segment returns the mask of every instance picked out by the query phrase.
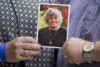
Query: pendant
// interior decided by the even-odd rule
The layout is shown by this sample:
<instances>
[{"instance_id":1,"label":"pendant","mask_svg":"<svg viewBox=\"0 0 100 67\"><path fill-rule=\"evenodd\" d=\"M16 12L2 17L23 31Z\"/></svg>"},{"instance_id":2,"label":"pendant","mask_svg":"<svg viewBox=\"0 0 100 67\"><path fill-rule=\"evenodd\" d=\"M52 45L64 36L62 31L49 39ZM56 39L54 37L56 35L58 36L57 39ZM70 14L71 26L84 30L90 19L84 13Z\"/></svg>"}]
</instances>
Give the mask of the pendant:
<instances>
[{"instance_id":1,"label":"pendant","mask_svg":"<svg viewBox=\"0 0 100 67\"><path fill-rule=\"evenodd\" d=\"M50 44L52 44L51 40L49 43Z\"/></svg>"}]
</instances>

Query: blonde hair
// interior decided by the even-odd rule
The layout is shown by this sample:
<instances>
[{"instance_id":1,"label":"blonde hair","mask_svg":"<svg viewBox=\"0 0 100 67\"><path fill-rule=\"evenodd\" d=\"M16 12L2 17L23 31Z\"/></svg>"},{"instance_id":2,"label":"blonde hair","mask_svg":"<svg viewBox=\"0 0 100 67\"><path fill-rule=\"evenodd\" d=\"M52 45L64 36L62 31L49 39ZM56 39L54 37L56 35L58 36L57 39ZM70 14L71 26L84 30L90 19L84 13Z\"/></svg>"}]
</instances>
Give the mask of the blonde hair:
<instances>
[{"instance_id":1,"label":"blonde hair","mask_svg":"<svg viewBox=\"0 0 100 67\"><path fill-rule=\"evenodd\" d=\"M47 8L49 9L45 12L44 17L45 24L46 23L48 23L48 19L51 18L49 17L53 15L57 17L59 25L62 23L62 19L63 19L61 11L55 8Z\"/></svg>"}]
</instances>

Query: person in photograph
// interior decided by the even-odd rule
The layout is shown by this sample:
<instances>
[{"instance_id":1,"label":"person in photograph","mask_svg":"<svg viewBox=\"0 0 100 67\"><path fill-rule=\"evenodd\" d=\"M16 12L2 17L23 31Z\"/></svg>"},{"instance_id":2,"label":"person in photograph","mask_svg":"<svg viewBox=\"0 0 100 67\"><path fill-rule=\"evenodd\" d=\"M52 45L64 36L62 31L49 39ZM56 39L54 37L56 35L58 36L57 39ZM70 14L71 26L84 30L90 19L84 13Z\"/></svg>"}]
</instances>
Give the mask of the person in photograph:
<instances>
[{"instance_id":1,"label":"person in photograph","mask_svg":"<svg viewBox=\"0 0 100 67\"><path fill-rule=\"evenodd\" d=\"M61 11L55 8L48 8L44 15L44 20L47 26L43 28L38 31L38 41L41 45L48 46L52 46L61 47L64 43L66 39L66 33L67 35L66 28L65 30L62 26L61 28L62 19L63 19Z\"/></svg>"},{"instance_id":2,"label":"person in photograph","mask_svg":"<svg viewBox=\"0 0 100 67\"><path fill-rule=\"evenodd\" d=\"M70 10L71 8L70 12L69 29L68 34L68 38L64 44L59 52L58 57L57 67L100 67L100 0L83 0L85 1L81 0L62 0L60 1L64 4L69 4L71 5Z\"/></svg>"}]
</instances>

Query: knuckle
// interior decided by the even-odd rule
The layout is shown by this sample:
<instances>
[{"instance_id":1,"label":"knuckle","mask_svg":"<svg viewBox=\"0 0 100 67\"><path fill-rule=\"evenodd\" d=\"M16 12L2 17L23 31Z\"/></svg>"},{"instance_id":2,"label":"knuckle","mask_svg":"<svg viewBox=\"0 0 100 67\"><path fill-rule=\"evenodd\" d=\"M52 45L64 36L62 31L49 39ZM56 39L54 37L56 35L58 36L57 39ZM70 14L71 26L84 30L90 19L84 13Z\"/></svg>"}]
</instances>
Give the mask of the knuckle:
<instances>
[{"instance_id":1,"label":"knuckle","mask_svg":"<svg viewBox=\"0 0 100 67\"><path fill-rule=\"evenodd\" d=\"M14 45L15 49L18 49L20 45L21 44L17 42L16 41Z\"/></svg>"},{"instance_id":2,"label":"knuckle","mask_svg":"<svg viewBox=\"0 0 100 67\"><path fill-rule=\"evenodd\" d=\"M36 40L32 37L29 38L33 41L34 41Z\"/></svg>"},{"instance_id":3,"label":"knuckle","mask_svg":"<svg viewBox=\"0 0 100 67\"><path fill-rule=\"evenodd\" d=\"M20 37L18 37L15 39L15 42L21 41L20 40L19 41Z\"/></svg>"},{"instance_id":4,"label":"knuckle","mask_svg":"<svg viewBox=\"0 0 100 67\"><path fill-rule=\"evenodd\" d=\"M37 54L37 55L41 53L39 50L36 54Z\"/></svg>"},{"instance_id":5,"label":"knuckle","mask_svg":"<svg viewBox=\"0 0 100 67\"><path fill-rule=\"evenodd\" d=\"M25 37L32 40L34 38L30 36L29 37Z\"/></svg>"},{"instance_id":6,"label":"knuckle","mask_svg":"<svg viewBox=\"0 0 100 67\"><path fill-rule=\"evenodd\" d=\"M67 46L70 46L68 45L72 43L71 40L71 39L67 41Z\"/></svg>"},{"instance_id":7,"label":"knuckle","mask_svg":"<svg viewBox=\"0 0 100 67\"><path fill-rule=\"evenodd\" d=\"M32 60L33 58L34 57L30 57L26 60Z\"/></svg>"},{"instance_id":8,"label":"knuckle","mask_svg":"<svg viewBox=\"0 0 100 67\"><path fill-rule=\"evenodd\" d=\"M70 40L73 40L74 38L75 37L71 37Z\"/></svg>"},{"instance_id":9,"label":"knuckle","mask_svg":"<svg viewBox=\"0 0 100 67\"><path fill-rule=\"evenodd\" d=\"M29 37L31 39L35 39L33 37Z\"/></svg>"},{"instance_id":10,"label":"knuckle","mask_svg":"<svg viewBox=\"0 0 100 67\"><path fill-rule=\"evenodd\" d=\"M37 44L38 47L37 48L41 49L41 45L39 44Z\"/></svg>"},{"instance_id":11,"label":"knuckle","mask_svg":"<svg viewBox=\"0 0 100 67\"><path fill-rule=\"evenodd\" d=\"M35 52L33 52L33 56L36 56L41 52L37 51Z\"/></svg>"},{"instance_id":12,"label":"knuckle","mask_svg":"<svg viewBox=\"0 0 100 67\"><path fill-rule=\"evenodd\" d=\"M21 37L17 37L16 40L19 40L20 38Z\"/></svg>"}]
</instances>

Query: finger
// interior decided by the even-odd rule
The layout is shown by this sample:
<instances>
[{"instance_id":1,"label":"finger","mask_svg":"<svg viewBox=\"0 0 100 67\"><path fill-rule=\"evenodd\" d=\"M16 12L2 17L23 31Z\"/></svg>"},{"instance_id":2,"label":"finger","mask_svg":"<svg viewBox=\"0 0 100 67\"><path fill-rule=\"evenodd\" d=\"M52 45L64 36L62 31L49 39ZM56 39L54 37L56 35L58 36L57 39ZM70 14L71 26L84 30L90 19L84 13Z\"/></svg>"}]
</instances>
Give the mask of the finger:
<instances>
[{"instance_id":1,"label":"finger","mask_svg":"<svg viewBox=\"0 0 100 67\"><path fill-rule=\"evenodd\" d=\"M72 60L74 61L74 64L80 65L81 62L76 59Z\"/></svg>"},{"instance_id":2,"label":"finger","mask_svg":"<svg viewBox=\"0 0 100 67\"><path fill-rule=\"evenodd\" d=\"M42 45L31 43L21 43L20 47L23 49L28 50L33 50L37 51L40 50L41 46Z\"/></svg>"},{"instance_id":3,"label":"finger","mask_svg":"<svg viewBox=\"0 0 100 67\"><path fill-rule=\"evenodd\" d=\"M41 51L37 51L29 50L23 50L23 53L20 55L26 57L31 56L35 56L41 53L39 52Z\"/></svg>"},{"instance_id":4,"label":"finger","mask_svg":"<svg viewBox=\"0 0 100 67\"><path fill-rule=\"evenodd\" d=\"M40 54L40 51L34 51L30 50L28 53L28 55L32 56L36 56L36 55Z\"/></svg>"},{"instance_id":5,"label":"finger","mask_svg":"<svg viewBox=\"0 0 100 67\"><path fill-rule=\"evenodd\" d=\"M19 61L22 61L31 60L35 57L31 56L26 57L20 56L19 56Z\"/></svg>"},{"instance_id":6,"label":"finger","mask_svg":"<svg viewBox=\"0 0 100 67\"><path fill-rule=\"evenodd\" d=\"M71 42L70 39L67 39L62 48L62 53L65 54L69 54L69 50L71 49L70 46Z\"/></svg>"},{"instance_id":7,"label":"finger","mask_svg":"<svg viewBox=\"0 0 100 67\"><path fill-rule=\"evenodd\" d=\"M25 43L39 43L32 37L17 37L17 39L16 37L17 41L19 41Z\"/></svg>"},{"instance_id":8,"label":"finger","mask_svg":"<svg viewBox=\"0 0 100 67\"><path fill-rule=\"evenodd\" d=\"M65 55L64 56L64 57L67 61L67 56Z\"/></svg>"}]
</instances>

